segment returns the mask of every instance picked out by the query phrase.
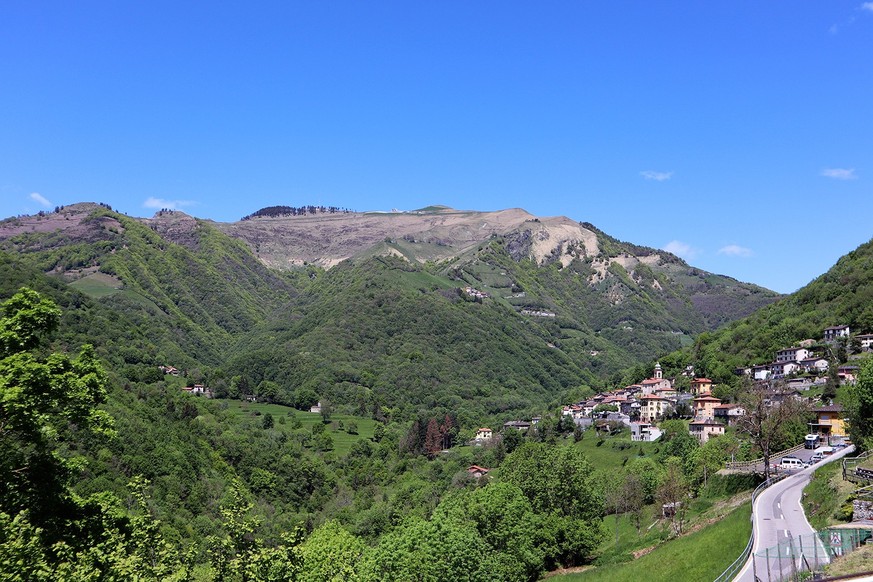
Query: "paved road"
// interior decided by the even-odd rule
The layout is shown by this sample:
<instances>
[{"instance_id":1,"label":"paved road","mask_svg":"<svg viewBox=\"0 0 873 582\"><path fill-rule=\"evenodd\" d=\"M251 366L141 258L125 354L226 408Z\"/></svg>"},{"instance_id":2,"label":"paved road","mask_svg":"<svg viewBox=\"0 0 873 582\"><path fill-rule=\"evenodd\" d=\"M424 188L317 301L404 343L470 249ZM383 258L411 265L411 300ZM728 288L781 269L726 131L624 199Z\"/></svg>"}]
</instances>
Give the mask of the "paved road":
<instances>
[{"instance_id":1,"label":"paved road","mask_svg":"<svg viewBox=\"0 0 873 582\"><path fill-rule=\"evenodd\" d=\"M734 580L744 582L754 582L753 569L756 570L758 579L767 581L767 564L765 558L759 558L753 567L752 562L756 553L785 542L797 540L801 535L806 536L811 535L814 531L807 520L800 502L803 489L809 481L814 470L825 463L833 462L854 451L854 445L839 451L813 466L796 472L763 491L758 497L753 508L755 540L751 557ZM780 563L776 558L770 560L770 572L773 580L779 580L778 573L780 566L784 568L786 576L790 571L790 563L787 559ZM818 555L825 556L823 545L819 550Z\"/></svg>"}]
</instances>

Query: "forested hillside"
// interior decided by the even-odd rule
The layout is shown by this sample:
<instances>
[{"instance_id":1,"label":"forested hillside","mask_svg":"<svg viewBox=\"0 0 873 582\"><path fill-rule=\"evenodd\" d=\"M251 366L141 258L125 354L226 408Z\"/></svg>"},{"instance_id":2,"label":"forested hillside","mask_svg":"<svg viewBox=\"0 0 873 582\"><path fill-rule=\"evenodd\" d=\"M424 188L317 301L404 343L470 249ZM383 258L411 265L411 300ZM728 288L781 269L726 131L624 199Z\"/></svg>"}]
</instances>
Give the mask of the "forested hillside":
<instances>
[{"instance_id":1,"label":"forested hillside","mask_svg":"<svg viewBox=\"0 0 873 582\"><path fill-rule=\"evenodd\" d=\"M146 579L420 579L532 580L548 569L589 562L602 550L605 472L644 465L650 482L640 502L653 503L658 485L669 480L658 463L677 455L689 482L699 489L702 460L686 431L667 447L600 450L609 463L599 472L581 451L584 437L547 412L559 402L584 396L629 364L655 356L736 312L736 303L768 302L774 294L694 270L675 258L597 235L595 256L570 247L570 254L539 261L527 230L491 237L449 260L419 262L408 239L392 239L330 269L271 270L258 261L250 248L209 223L175 212L161 212L150 220L133 219L97 205L74 205L43 216L9 219L0 225L0 299L7 300L26 285L59 306L57 325L38 334L41 343L6 353L0 373L4 393L26 395L31 407L56 407L48 437L28 466L4 455L1 553L26 548L24 579L84 578L99 572L134 572ZM92 372L90 397L75 409L108 420L104 430L86 431L59 402L46 402L19 371L19 361L38 368L90 343L95 349L70 371ZM546 412L541 428L527 436L511 432L495 447L466 447L476 428ZM37 461L53 486L43 491L42 512L20 495ZM200 398L182 389L201 383L221 399ZM470 475L470 467L491 467L493 483ZM726 452L709 450L708 463L717 467ZM158 366L178 367L181 375L164 374ZM306 411L321 399L321 415Z\"/></svg>"},{"instance_id":2,"label":"forested hillside","mask_svg":"<svg viewBox=\"0 0 873 582\"><path fill-rule=\"evenodd\" d=\"M169 362L188 368L219 364L236 335L262 322L279 307L288 303L296 294L292 274L275 273L254 260L246 247L205 224L175 213L166 213L148 226L98 205L82 204L67 207L44 217L35 217L32 224L23 226L20 219L8 219L0 224L0 230L13 235L0 241L4 264L13 261L17 266L9 269L12 273L26 267L50 274L91 296L114 317L130 318L128 325L118 326L126 334L142 340L142 346L120 341L117 347L125 352L127 359L147 363L149 368ZM180 231L185 234L172 243L169 238ZM107 340L100 337L94 342L103 346Z\"/></svg>"},{"instance_id":3,"label":"forested hillside","mask_svg":"<svg viewBox=\"0 0 873 582\"><path fill-rule=\"evenodd\" d=\"M408 232L422 224L431 229L426 242L421 234L388 239L327 271L312 266L282 271L271 270L255 258L251 244L228 236L216 224L173 211L161 211L150 220L132 219L101 205L77 204L38 216L11 218L0 223L0 247L15 261L68 282L122 322L128 340L109 330L96 342L98 349L124 360L127 377L155 377L158 364L192 371L196 381L207 381L220 395L253 395L306 408L321 398L344 411L370 414L377 408L391 409L411 419L421 407L460 415L465 425L534 412L634 364L676 348L693 336L773 300L773 292L694 269L670 254L617 241L593 227L562 219L537 220L522 212L472 213L439 208L410 215L378 217L348 213L317 213L318 220L351 221L352 229L378 229L402 219ZM243 222L269 246L271 234L296 220L311 220L311 215L271 218L268 212ZM423 250L428 245L457 253L450 259L421 262ZM473 246L480 221L494 219L488 238Z\"/></svg>"},{"instance_id":4,"label":"forested hillside","mask_svg":"<svg viewBox=\"0 0 873 582\"><path fill-rule=\"evenodd\" d=\"M488 300L476 301L461 290L456 281L424 271L396 257L377 257L337 266L312 283L293 312L279 316L263 329L256 330L239 344L227 367L229 376L241 376L254 386L267 379L294 393L279 393L277 401L307 405L320 397L367 415L374 405L402 408L407 418L420 409L457 414L467 427L504 413L534 412L541 403L551 402L566 391L594 382L595 376L550 342L555 341L554 329L516 313L509 305Z\"/></svg>"},{"instance_id":5,"label":"forested hillside","mask_svg":"<svg viewBox=\"0 0 873 582\"><path fill-rule=\"evenodd\" d=\"M718 382L735 382L734 368L772 361L776 350L792 346L805 339L820 340L826 326L849 325L853 333L873 333L873 240L846 254L827 272L793 294L717 331L701 334L691 347L662 360L672 370L694 363L696 370Z\"/></svg>"}]
</instances>

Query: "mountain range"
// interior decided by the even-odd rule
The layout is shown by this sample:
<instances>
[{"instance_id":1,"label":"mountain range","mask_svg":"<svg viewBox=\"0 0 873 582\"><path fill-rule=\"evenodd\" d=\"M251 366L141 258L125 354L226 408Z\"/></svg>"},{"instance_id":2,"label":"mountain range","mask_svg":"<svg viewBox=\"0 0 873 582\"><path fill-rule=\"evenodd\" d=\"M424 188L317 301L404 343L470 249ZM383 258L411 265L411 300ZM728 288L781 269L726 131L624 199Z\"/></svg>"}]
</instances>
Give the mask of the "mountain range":
<instances>
[{"instance_id":1,"label":"mountain range","mask_svg":"<svg viewBox=\"0 0 873 582\"><path fill-rule=\"evenodd\" d=\"M356 410L378 407L457 409L462 401L473 419L537 408L571 390L604 381L631 365L688 344L694 336L747 315L779 298L775 292L697 269L670 253L616 240L592 225L562 217L540 218L517 208L492 212L460 211L437 205L411 212L363 213L313 208L297 215L257 213L235 223L217 223L167 209L150 218L132 218L101 204L79 203L36 215L7 218L0 223L2 262L18 275L7 279L2 292L44 276L78 297L74 302L83 309L69 314L85 336L99 313L105 329L95 340L104 356L135 378L162 364L195 370L230 391L254 392L264 380L277 384L275 401L301 405L318 398Z\"/></svg>"}]
</instances>

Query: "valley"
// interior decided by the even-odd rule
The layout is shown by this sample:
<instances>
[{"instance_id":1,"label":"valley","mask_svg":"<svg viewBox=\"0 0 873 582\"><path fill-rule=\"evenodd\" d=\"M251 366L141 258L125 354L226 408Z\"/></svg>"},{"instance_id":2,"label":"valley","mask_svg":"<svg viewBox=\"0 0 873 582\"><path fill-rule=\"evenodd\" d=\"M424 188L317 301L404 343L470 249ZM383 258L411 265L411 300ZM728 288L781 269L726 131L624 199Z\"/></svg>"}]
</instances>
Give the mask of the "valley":
<instances>
[{"instance_id":1,"label":"valley","mask_svg":"<svg viewBox=\"0 0 873 582\"><path fill-rule=\"evenodd\" d=\"M87 407L111 418L111 429L89 433L52 416L52 428L64 437L39 445L52 455L32 458L57 470L46 506L61 503L66 523L94 529L96 538L78 537L48 513L31 517L44 534L21 529L14 539L40 549L31 574L69 568L83 575L132 563L148 579L246 579L245 563L265 565L252 579L272 579L266 572L275 567L279 578L535 580L550 570L597 565L580 580L641 567L655 557L635 559L635 552L701 552L721 534L707 528L722 519L742 550L742 501L757 481L753 475L720 475L727 462L755 459L763 444L728 412L750 408L755 366L807 337L825 364L865 367L869 351L847 339L831 352L819 337L827 325L869 331L864 299L872 288L867 244L846 256L831 271L790 297L698 269L669 253L620 241L585 222L533 216L519 209L492 212L459 211L437 206L407 213L316 212L294 216L256 216L225 225L164 209L151 218L131 218L100 204L82 203L0 221L0 299L7 300L26 287L59 308L56 325L38 334L44 343L32 347L34 362L90 344L104 372ZM822 396L852 405L849 381L827 379L827 368L787 369L782 361L768 383L810 375L803 405L768 437L775 452L802 437ZM8 347L1 367L4 388L30 385L15 374L19 348ZM1 515L22 516L26 503L8 494ZM4 477L4 492L30 490L13 471ZM62 542L79 549L82 559L65 558L52 544ZM700 572L721 572L734 558L700 564ZM143 538L162 550L147 568ZM660 433L650 441L640 438L641 421ZM102 543L116 544L118 553L98 555ZM711 399L725 409L725 419L716 421ZM112 514L118 525L97 526ZM3 317L16 317L15 300ZM30 437L14 432L18 446Z\"/></svg>"}]
</instances>

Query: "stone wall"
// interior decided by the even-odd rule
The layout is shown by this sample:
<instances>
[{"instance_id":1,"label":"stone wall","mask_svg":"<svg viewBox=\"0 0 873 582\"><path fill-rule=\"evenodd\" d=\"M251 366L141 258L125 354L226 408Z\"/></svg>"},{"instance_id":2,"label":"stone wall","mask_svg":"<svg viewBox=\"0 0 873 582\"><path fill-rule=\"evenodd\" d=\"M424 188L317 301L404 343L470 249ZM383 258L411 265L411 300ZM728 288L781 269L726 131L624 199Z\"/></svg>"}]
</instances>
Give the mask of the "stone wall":
<instances>
[{"instance_id":1,"label":"stone wall","mask_svg":"<svg viewBox=\"0 0 873 582\"><path fill-rule=\"evenodd\" d=\"M853 521L866 520L873 520L873 501L857 500L853 500Z\"/></svg>"}]
</instances>

